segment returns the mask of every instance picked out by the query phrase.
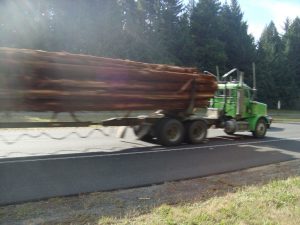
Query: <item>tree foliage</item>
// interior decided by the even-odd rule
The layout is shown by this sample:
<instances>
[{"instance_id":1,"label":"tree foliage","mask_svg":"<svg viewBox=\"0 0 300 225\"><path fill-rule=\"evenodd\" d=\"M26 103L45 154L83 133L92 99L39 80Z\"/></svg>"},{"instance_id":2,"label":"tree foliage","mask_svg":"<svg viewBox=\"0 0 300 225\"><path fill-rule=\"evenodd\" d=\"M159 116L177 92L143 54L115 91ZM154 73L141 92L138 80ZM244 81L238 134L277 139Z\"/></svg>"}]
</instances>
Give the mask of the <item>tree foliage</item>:
<instances>
[{"instance_id":1,"label":"tree foliage","mask_svg":"<svg viewBox=\"0 0 300 225\"><path fill-rule=\"evenodd\" d=\"M182 0L71 0L28 0L24 1L14 0L0 0L0 46L21 48L40 49L50 51L65 51L75 53L90 54L108 57L128 59L145 62L174 64L184 66L196 66L201 69L215 72L218 65L222 74L235 67L246 72L246 81L251 81L251 64L256 61L258 78L258 99L264 101L272 107L276 107L277 101L281 100L285 108L300 108L299 100L300 76L300 19L287 19L284 24L284 34L279 34L273 21L266 27L257 44L248 31L248 26L244 18L243 12L237 0L229 0L223 4L218 0L189 0L189 4L185 5Z\"/></svg>"},{"instance_id":2,"label":"tree foliage","mask_svg":"<svg viewBox=\"0 0 300 225\"><path fill-rule=\"evenodd\" d=\"M215 71L214 67L217 65L224 65L227 58L225 51L225 43L220 40L221 34L221 25L220 15L221 5L219 0L199 0L198 4L195 7L191 15L191 33L195 46L195 61L197 66L202 69L206 70Z\"/></svg>"},{"instance_id":3,"label":"tree foliage","mask_svg":"<svg viewBox=\"0 0 300 225\"><path fill-rule=\"evenodd\" d=\"M285 33L282 37L278 32L274 23L272 22L265 28L260 38L257 51L257 56L259 81L259 90L258 94L259 98L266 102L271 107L275 108L279 100L284 108L299 108L299 100L300 94L299 90L300 84L299 80L300 72L300 65L299 67L300 58L299 54L300 48L300 25L299 20L297 17L291 25L288 19L285 23Z\"/></svg>"},{"instance_id":4,"label":"tree foliage","mask_svg":"<svg viewBox=\"0 0 300 225\"><path fill-rule=\"evenodd\" d=\"M247 23L243 19L243 14L237 1L238 0L231 0L231 4L229 6L226 2L223 6L221 12L222 30L222 34L221 39L225 44L225 50L227 55L226 68L227 70L234 67L241 69L247 73L251 72L251 63L248 62L254 62L255 50L254 38L248 34L248 27Z\"/></svg>"}]
</instances>

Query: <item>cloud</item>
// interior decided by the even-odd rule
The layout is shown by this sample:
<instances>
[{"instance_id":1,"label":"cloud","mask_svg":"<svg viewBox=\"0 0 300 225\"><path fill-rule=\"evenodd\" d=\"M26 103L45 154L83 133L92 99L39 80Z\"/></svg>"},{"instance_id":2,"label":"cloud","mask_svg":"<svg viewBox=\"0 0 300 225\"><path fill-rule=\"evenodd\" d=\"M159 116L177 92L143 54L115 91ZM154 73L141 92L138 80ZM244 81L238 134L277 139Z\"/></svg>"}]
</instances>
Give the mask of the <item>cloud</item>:
<instances>
[{"instance_id":1,"label":"cloud","mask_svg":"<svg viewBox=\"0 0 300 225\"><path fill-rule=\"evenodd\" d=\"M246 20L249 26L249 32L254 36L256 40L258 40L263 30L266 26L272 20L275 24L279 32L279 33L283 33L283 26L286 18L290 18L292 21L296 16L300 17L300 0L238 0L241 7L241 9L244 13L244 20ZM220 0L221 3L227 2L230 3L230 0Z\"/></svg>"},{"instance_id":2,"label":"cloud","mask_svg":"<svg viewBox=\"0 0 300 225\"><path fill-rule=\"evenodd\" d=\"M300 1L291 1L293 0L288 1L268 0L261 0L259 1L255 0L252 2L255 2L266 10L270 10L269 11L272 17L271 20L273 20L277 27L280 32L284 31L283 30L282 28L285 20L288 18L293 19L297 17L297 16L300 17Z\"/></svg>"},{"instance_id":3,"label":"cloud","mask_svg":"<svg viewBox=\"0 0 300 225\"><path fill-rule=\"evenodd\" d=\"M300 0L239 0L240 5L241 9L244 13L244 18L247 22L249 26L249 32L254 36L256 40L258 40L263 30L266 26L272 20L275 24L279 32L279 33L283 33L283 26L286 18L290 18L292 21L296 16L300 17ZM220 0L224 3L226 0ZM226 1L229 2L231 1L229 0Z\"/></svg>"},{"instance_id":4,"label":"cloud","mask_svg":"<svg viewBox=\"0 0 300 225\"><path fill-rule=\"evenodd\" d=\"M266 26L265 24L259 23L249 23L248 21L248 33L252 34L257 41L260 37L262 32Z\"/></svg>"}]
</instances>

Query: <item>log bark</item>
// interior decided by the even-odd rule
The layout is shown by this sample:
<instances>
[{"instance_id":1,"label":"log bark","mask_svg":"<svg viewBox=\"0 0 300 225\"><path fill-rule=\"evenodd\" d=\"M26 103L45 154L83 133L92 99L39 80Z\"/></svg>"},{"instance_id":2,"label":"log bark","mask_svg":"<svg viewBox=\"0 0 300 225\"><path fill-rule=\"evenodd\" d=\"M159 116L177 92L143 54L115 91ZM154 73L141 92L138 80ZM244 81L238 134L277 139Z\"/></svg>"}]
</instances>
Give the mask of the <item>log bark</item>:
<instances>
[{"instance_id":1,"label":"log bark","mask_svg":"<svg viewBox=\"0 0 300 225\"><path fill-rule=\"evenodd\" d=\"M210 75L205 75L194 68L185 68L166 65L141 63L133 61L64 53L58 53L21 49L0 48L0 98L1 110L24 111L86 111L117 110L154 110L158 109L171 110L184 110L189 106L193 85L195 89L195 107L206 107L218 86L215 77Z\"/></svg>"},{"instance_id":2,"label":"log bark","mask_svg":"<svg viewBox=\"0 0 300 225\"><path fill-rule=\"evenodd\" d=\"M16 61L7 59L0 59L0 64L1 70L8 74L13 75L25 75L29 74L32 76L37 78L42 77L46 77L49 79L56 79L54 78L66 79L70 78L78 80L124 80L122 81L131 80L136 80L154 82L168 81L169 82L186 82L191 79L195 79L198 81L208 81L213 79L211 75L206 75L190 73L181 73L148 69L131 69L129 68L123 69L112 67L93 66L77 65L69 65L57 63L53 64L42 62L29 61L21 62Z\"/></svg>"},{"instance_id":3,"label":"log bark","mask_svg":"<svg viewBox=\"0 0 300 225\"><path fill-rule=\"evenodd\" d=\"M11 59L18 61L26 60L35 61L44 61L48 63L56 63L84 65L92 65L114 67L129 67L143 69L147 68L157 70L174 72L183 73L199 73L198 68L182 67L174 66L159 64L154 64L138 62L127 60L116 59L108 58L86 55L76 54L72 54L65 52L53 52L39 51L24 49L0 48L0 58Z\"/></svg>"}]
</instances>

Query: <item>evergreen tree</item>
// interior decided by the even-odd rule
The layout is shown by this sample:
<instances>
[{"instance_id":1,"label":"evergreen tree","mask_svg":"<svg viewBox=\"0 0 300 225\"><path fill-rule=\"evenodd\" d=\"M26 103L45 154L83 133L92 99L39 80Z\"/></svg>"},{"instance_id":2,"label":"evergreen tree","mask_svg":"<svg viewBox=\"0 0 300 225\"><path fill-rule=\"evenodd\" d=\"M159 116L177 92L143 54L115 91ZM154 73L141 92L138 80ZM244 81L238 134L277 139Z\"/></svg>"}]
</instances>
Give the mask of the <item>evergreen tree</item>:
<instances>
[{"instance_id":1,"label":"evergreen tree","mask_svg":"<svg viewBox=\"0 0 300 225\"><path fill-rule=\"evenodd\" d=\"M188 12L187 12L182 15L181 16L179 20L179 33L175 36L174 34L173 38L175 38L177 42L176 53L177 51L176 56L179 62L178 64L184 66L195 66L195 59L194 43L191 34L191 32L189 20L189 16Z\"/></svg>"},{"instance_id":2,"label":"evergreen tree","mask_svg":"<svg viewBox=\"0 0 300 225\"><path fill-rule=\"evenodd\" d=\"M186 12L188 15L188 17L190 17L192 13L192 12L194 9L196 5L196 0L189 0L187 5L186 8Z\"/></svg>"},{"instance_id":3,"label":"evergreen tree","mask_svg":"<svg viewBox=\"0 0 300 225\"><path fill-rule=\"evenodd\" d=\"M121 57L122 55L120 49L123 45L122 40L122 31L123 27L122 18L123 20L122 14L123 12L121 6L117 0L93 0L91 1L81 1L87 3L89 10L85 11L85 15L88 19L84 25L88 26L89 32L85 34L85 38L90 42L89 47L89 51L95 52L94 54L111 57Z\"/></svg>"},{"instance_id":4,"label":"evergreen tree","mask_svg":"<svg viewBox=\"0 0 300 225\"><path fill-rule=\"evenodd\" d=\"M257 61L257 71L259 83L258 84L258 95L260 99L267 103L270 107L275 108L279 100L283 103L283 107L287 107L290 103L288 98L291 94L290 88L292 84L288 74L283 72L286 70L286 59L284 55L283 46L282 41L276 28L274 23L272 21L264 30L259 41Z\"/></svg>"},{"instance_id":5,"label":"evergreen tree","mask_svg":"<svg viewBox=\"0 0 300 225\"><path fill-rule=\"evenodd\" d=\"M168 58L168 63L175 64L180 64L180 61L178 57L178 53L183 47L183 43L179 40L182 34L182 29L184 29L182 22L180 25L180 19L179 15L183 12L183 6L180 0L161 0L161 14L159 24L158 32L158 36L165 48L167 53L166 57Z\"/></svg>"},{"instance_id":6,"label":"evergreen tree","mask_svg":"<svg viewBox=\"0 0 300 225\"><path fill-rule=\"evenodd\" d=\"M285 18L287 19L285 20L283 28L285 33L287 33L290 27L291 23L291 22L289 18Z\"/></svg>"},{"instance_id":7,"label":"evergreen tree","mask_svg":"<svg viewBox=\"0 0 300 225\"><path fill-rule=\"evenodd\" d=\"M222 22L221 31L222 34L221 39L224 44L227 57L226 68L228 70L232 68L238 68L243 71L247 74L251 74L251 65L254 60L255 54L255 49L254 38L248 34L248 27L247 23L243 19L243 14L237 1L238 0L231 0L231 5L227 4L227 2L222 6L221 13L221 18Z\"/></svg>"},{"instance_id":8,"label":"evergreen tree","mask_svg":"<svg viewBox=\"0 0 300 225\"><path fill-rule=\"evenodd\" d=\"M162 0L137 0L138 3L143 10L144 11L143 15L144 29L145 35L147 36L148 50L150 54L150 58L151 58L150 62L157 63L170 63L168 51L163 39L162 40L161 35L160 28L161 30L162 12Z\"/></svg>"},{"instance_id":9,"label":"evergreen tree","mask_svg":"<svg viewBox=\"0 0 300 225\"><path fill-rule=\"evenodd\" d=\"M300 19L297 17L290 26L287 33L287 44L286 49L290 71L293 75L294 78L297 83L298 87L300 87L300 53Z\"/></svg>"},{"instance_id":10,"label":"evergreen tree","mask_svg":"<svg viewBox=\"0 0 300 225\"><path fill-rule=\"evenodd\" d=\"M292 92L291 99L293 100L292 104L299 109L300 107L300 102L299 104L300 96L300 90L299 92L300 84L300 53L299 55L300 49L300 19L297 17L291 24L285 36L286 36L286 47L287 65L288 67L286 71L289 75L289 79L294 84L291 84L295 87L290 91Z\"/></svg>"},{"instance_id":11,"label":"evergreen tree","mask_svg":"<svg viewBox=\"0 0 300 225\"><path fill-rule=\"evenodd\" d=\"M196 64L200 69L204 70L215 71L215 65L224 66L227 59L224 43L220 39L221 22L220 17L220 13L221 5L218 0L199 0L192 13L191 18L191 32L193 41L195 45L195 60Z\"/></svg>"},{"instance_id":12,"label":"evergreen tree","mask_svg":"<svg viewBox=\"0 0 300 225\"><path fill-rule=\"evenodd\" d=\"M0 3L0 44L3 46L21 48L33 48L44 49L47 44L48 37L47 14L47 2L44 0L40 0L33 4L22 1L22 2L15 0L2 0Z\"/></svg>"},{"instance_id":13,"label":"evergreen tree","mask_svg":"<svg viewBox=\"0 0 300 225\"><path fill-rule=\"evenodd\" d=\"M143 61L147 62L151 60L150 54L148 50L148 38L144 31L145 25L143 10L138 2L134 0L120 0L120 6L122 10L122 34L120 38L122 39L122 43L120 51L123 59L124 58L136 60Z\"/></svg>"}]
</instances>

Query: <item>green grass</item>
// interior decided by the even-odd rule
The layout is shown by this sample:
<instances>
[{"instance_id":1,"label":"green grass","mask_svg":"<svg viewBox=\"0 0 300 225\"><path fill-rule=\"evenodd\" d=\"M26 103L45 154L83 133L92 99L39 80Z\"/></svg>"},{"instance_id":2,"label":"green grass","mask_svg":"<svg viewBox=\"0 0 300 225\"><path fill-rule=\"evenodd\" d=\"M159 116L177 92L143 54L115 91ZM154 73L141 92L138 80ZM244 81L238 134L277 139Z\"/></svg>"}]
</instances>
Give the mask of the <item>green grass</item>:
<instances>
[{"instance_id":1,"label":"green grass","mask_svg":"<svg viewBox=\"0 0 300 225\"><path fill-rule=\"evenodd\" d=\"M220 197L216 197L206 201L193 204L172 206L168 205L163 205L154 209L151 213L135 217L129 216L121 219L105 217L100 219L98 224L104 225L121 224L158 225L188 225L205 224L210 225L219 224L223 225L242 224L249 224L258 225L262 224L269 225L277 224L288 225L296 225L300 224L300 177L279 181L275 181L263 186L254 186L245 188L233 193Z\"/></svg>"},{"instance_id":2,"label":"green grass","mask_svg":"<svg viewBox=\"0 0 300 225\"><path fill-rule=\"evenodd\" d=\"M268 110L269 115L271 115L273 119L274 122L300 122L300 111L292 110Z\"/></svg>"}]
</instances>

